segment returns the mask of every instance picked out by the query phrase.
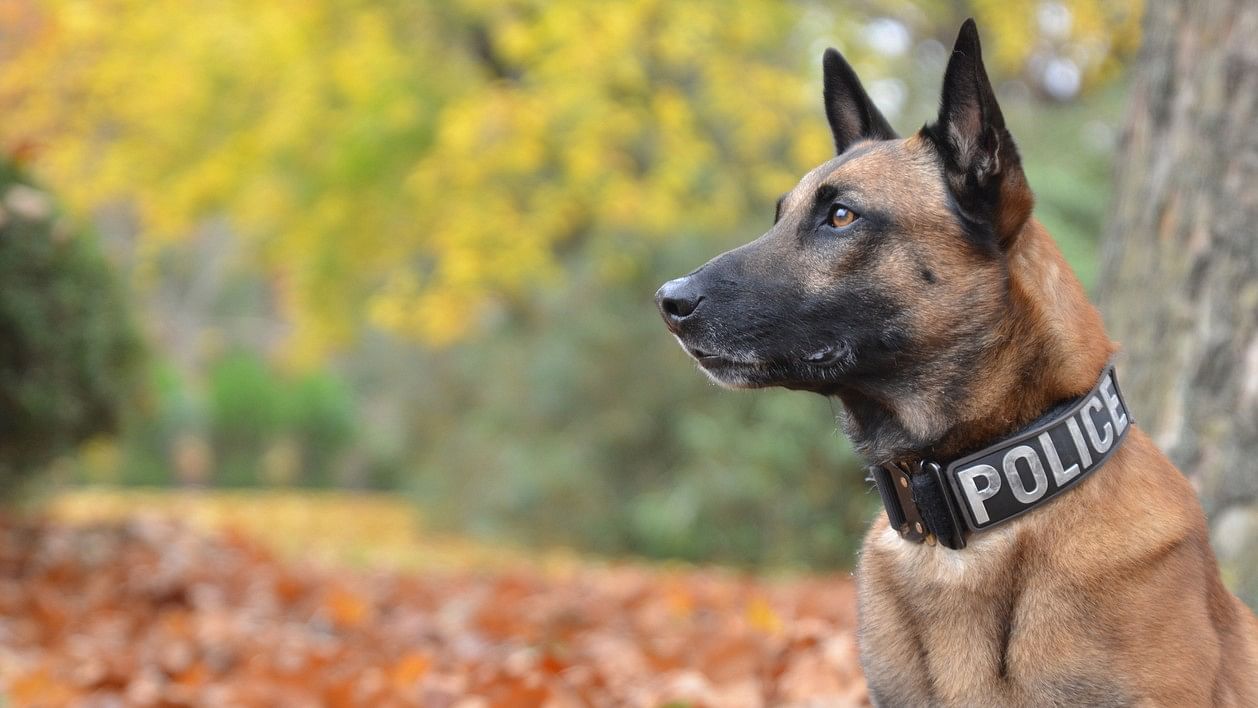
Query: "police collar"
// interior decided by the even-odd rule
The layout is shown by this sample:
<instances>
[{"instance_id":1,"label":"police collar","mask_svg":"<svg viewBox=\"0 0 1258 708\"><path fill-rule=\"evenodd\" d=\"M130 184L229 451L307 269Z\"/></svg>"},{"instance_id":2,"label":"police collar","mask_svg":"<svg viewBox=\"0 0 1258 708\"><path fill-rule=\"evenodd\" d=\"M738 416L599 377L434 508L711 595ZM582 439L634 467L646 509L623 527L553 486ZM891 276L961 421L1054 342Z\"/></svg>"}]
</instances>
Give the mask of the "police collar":
<instances>
[{"instance_id":1,"label":"police collar","mask_svg":"<svg viewBox=\"0 0 1258 708\"><path fill-rule=\"evenodd\" d=\"M950 462L931 461L891 462L868 467L868 480L876 484L891 526L906 540L917 543L939 544L952 549L963 549L970 534L981 532L1046 504L1080 482L1104 464L1120 445L1132 424L1110 362L1091 391L1078 398L1061 403L1019 431L983 449Z\"/></svg>"}]
</instances>

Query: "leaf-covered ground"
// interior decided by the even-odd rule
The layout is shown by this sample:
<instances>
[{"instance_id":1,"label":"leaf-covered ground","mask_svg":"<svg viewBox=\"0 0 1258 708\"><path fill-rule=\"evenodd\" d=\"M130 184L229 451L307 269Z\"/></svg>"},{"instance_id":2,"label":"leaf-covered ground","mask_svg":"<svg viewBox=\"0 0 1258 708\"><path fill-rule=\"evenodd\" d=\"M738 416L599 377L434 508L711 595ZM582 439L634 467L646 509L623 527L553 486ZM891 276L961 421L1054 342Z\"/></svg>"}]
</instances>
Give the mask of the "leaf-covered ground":
<instances>
[{"instance_id":1,"label":"leaf-covered ground","mask_svg":"<svg viewBox=\"0 0 1258 708\"><path fill-rule=\"evenodd\" d=\"M546 566L521 559L489 569L434 568L390 572L287 560L240 533L219 533L153 516L107 521L0 521L0 701L16 705L251 705L490 706L843 706L867 704L853 641L854 603L850 581L843 575L766 580L722 570L585 562Z\"/></svg>"}]
</instances>

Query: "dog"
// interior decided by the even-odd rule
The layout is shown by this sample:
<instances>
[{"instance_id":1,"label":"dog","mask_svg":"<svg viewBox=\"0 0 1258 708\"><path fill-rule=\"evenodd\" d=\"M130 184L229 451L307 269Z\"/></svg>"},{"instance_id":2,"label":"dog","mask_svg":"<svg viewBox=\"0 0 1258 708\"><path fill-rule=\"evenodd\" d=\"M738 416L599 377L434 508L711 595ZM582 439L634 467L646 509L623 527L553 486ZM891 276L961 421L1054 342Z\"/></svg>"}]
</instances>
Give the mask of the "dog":
<instances>
[{"instance_id":1,"label":"dog","mask_svg":"<svg viewBox=\"0 0 1258 708\"><path fill-rule=\"evenodd\" d=\"M838 155L811 170L779 201L770 231L660 288L655 301L668 328L708 378L728 388L786 387L836 398L843 404L842 427L869 464L885 506L864 540L857 568L860 654L872 701L878 706L1258 706L1258 619L1222 584L1201 507L1189 482L1137 426L1121 399L1110 363L1118 350L1105 333L1101 317L1046 230L1032 215L1033 197L985 69L976 25L963 24L945 71L938 119L902 140L869 98L848 62L833 48L824 53L824 106Z\"/></svg>"}]
</instances>

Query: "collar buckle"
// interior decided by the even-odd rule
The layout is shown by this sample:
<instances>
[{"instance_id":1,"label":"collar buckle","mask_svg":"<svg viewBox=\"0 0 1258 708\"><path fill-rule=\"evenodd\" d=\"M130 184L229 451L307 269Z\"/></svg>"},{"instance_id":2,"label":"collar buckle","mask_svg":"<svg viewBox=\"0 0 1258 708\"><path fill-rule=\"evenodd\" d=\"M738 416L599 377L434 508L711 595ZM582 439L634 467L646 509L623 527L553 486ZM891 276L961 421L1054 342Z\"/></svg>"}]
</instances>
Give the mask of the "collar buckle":
<instances>
[{"instance_id":1,"label":"collar buckle","mask_svg":"<svg viewBox=\"0 0 1258 708\"><path fill-rule=\"evenodd\" d=\"M935 462L920 461L894 462L869 467L867 480L874 482L882 499L890 524L904 539L914 543L939 544L956 551L965 547L964 526L949 491L942 467Z\"/></svg>"}]
</instances>

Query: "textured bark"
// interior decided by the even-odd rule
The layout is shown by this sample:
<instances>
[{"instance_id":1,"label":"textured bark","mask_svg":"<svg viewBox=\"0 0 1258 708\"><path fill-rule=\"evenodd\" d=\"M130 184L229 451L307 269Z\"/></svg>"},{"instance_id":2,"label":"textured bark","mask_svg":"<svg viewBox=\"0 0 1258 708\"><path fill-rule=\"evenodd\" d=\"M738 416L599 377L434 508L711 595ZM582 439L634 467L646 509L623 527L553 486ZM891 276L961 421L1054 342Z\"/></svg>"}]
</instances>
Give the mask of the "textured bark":
<instances>
[{"instance_id":1,"label":"textured bark","mask_svg":"<svg viewBox=\"0 0 1258 708\"><path fill-rule=\"evenodd\" d=\"M1112 335L1124 347L1118 370L1137 419L1197 486L1214 527L1229 582L1253 605L1258 598L1258 355L1258 6L1250 0L1152 0L1146 8L1144 49L1135 68L1123 146L1119 159L1114 209L1104 244L1100 300Z\"/></svg>"}]
</instances>

